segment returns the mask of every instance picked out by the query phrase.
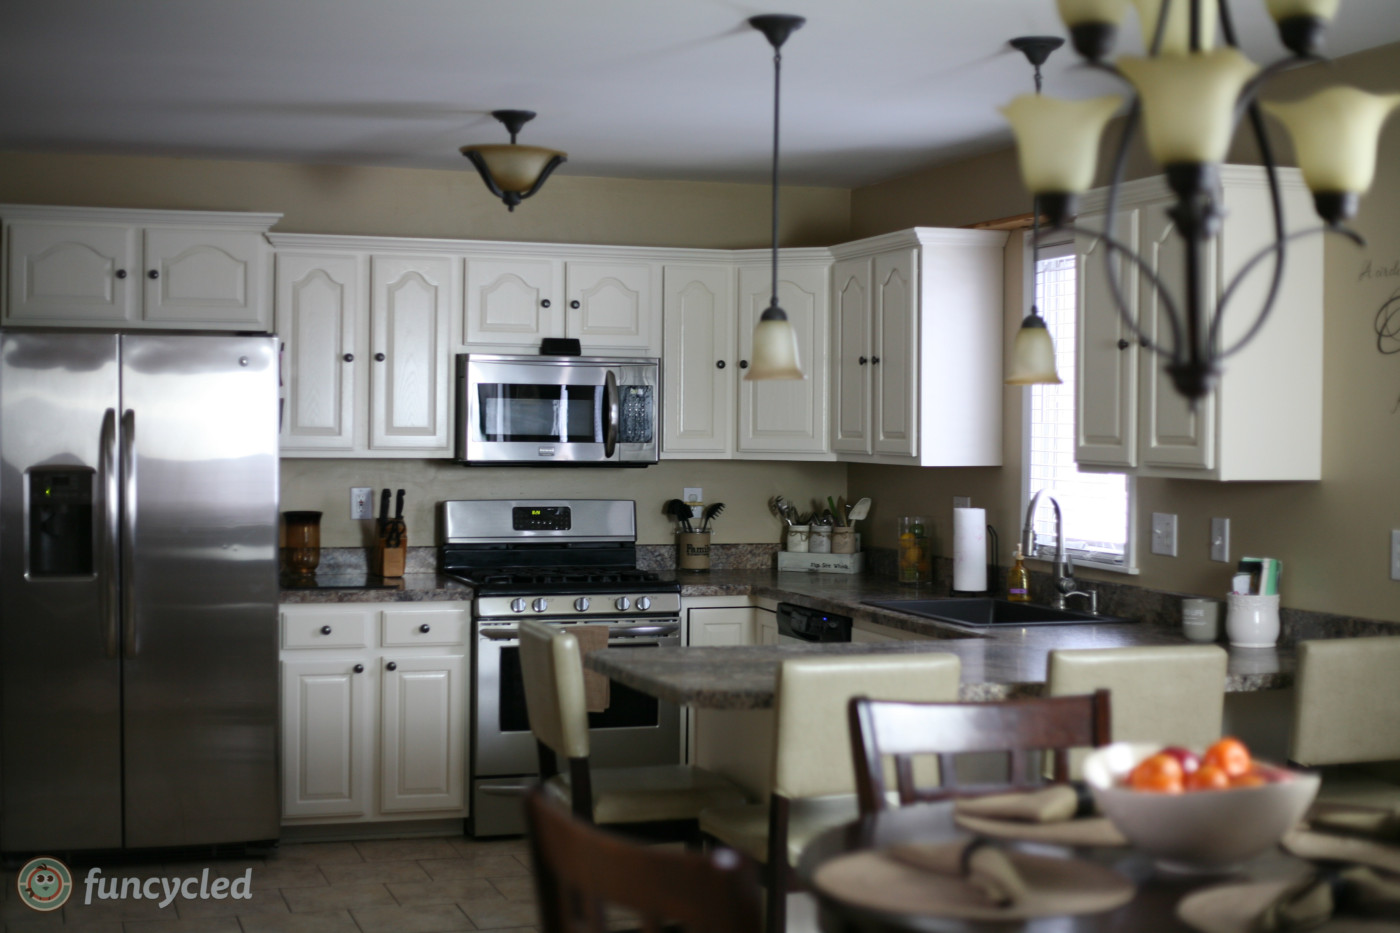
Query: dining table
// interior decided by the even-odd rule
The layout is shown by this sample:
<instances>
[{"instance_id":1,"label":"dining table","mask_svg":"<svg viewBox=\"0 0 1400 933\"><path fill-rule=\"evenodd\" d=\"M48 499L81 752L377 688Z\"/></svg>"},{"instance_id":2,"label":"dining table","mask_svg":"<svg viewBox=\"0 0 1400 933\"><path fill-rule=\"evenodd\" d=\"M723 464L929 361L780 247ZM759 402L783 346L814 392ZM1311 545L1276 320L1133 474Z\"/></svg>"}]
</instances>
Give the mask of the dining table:
<instances>
[{"instance_id":1,"label":"dining table","mask_svg":"<svg viewBox=\"0 0 1400 933\"><path fill-rule=\"evenodd\" d=\"M849 854L903 844L951 842L971 835L954 823L954 802L944 801L885 809L819 835L804 850L795 870L804 887L817 900L820 929L825 933L979 933L1016 930L1031 933L1086 933L1103 930L1118 933L1151 933L1193 930L1177 917L1177 904L1188 895L1223 883L1300 880L1316 867L1277 848L1257 857L1229 873L1191 873L1159 867L1150 856L1129 847L1076 847L996 840L997 846L1029 854L1082 859L1116 871L1137 887L1131 901L1105 912L1040 917L1027 920L976 921L924 914L905 913L853 903L824 891L816 876L822 866Z\"/></svg>"}]
</instances>

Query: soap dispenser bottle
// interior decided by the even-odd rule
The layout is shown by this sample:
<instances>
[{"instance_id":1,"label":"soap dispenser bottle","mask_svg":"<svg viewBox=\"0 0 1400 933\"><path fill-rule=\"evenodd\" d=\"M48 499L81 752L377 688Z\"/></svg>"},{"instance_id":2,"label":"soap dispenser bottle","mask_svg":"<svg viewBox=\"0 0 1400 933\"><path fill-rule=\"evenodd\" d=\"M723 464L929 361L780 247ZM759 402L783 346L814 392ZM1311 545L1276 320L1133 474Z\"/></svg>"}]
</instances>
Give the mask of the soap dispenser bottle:
<instances>
[{"instance_id":1,"label":"soap dispenser bottle","mask_svg":"<svg viewBox=\"0 0 1400 933\"><path fill-rule=\"evenodd\" d=\"M1029 574L1023 562L1023 555L1019 544L1014 551L1014 564L1008 573L1007 584L1007 599L1014 602L1029 601Z\"/></svg>"}]
</instances>

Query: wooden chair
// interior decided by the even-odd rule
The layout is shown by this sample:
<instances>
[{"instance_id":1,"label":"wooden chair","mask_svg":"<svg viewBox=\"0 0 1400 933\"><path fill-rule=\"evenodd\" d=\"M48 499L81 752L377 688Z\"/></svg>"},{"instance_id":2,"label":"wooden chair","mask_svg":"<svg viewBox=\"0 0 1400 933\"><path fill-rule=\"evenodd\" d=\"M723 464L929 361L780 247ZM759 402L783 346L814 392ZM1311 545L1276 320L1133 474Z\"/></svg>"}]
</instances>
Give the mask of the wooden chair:
<instances>
[{"instance_id":1,"label":"wooden chair","mask_svg":"<svg viewBox=\"0 0 1400 933\"><path fill-rule=\"evenodd\" d=\"M743 805L748 799L738 787L711 772L679 764L591 769L589 737L582 662L577 638L564 626L525 620L520 625L520 655L530 727L537 741L544 789L570 807L575 815L584 821L626 828L629 832L655 838L686 839L699 844L698 815L708 807Z\"/></svg>"},{"instance_id":2,"label":"wooden chair","mask_svg":"<svg viewBox=\"0 0 1400 933\"><path fill-rule=\"evenodd\" d=\"M762 862L768 891L765 928L771 933L783 933L786 921L786 893L796 886L792 869L806 844L821 832L856 818L855 773L845 728L846 704L853 695L909 700L951 700L957 698L961 662L953 653L922 653L872 654L803 658L782 662L776 687L773 767L767 804L704 810L700 819L701 832Z\"/></svg>"},{"instance_id":3,"label":"wooden chair","mask_svg":"<svg viewBox=\"0 0 1400 933\"><path fill-rule=\"evenodd\" d=\"M639 916L643 933L678 930L694 933L759 933L761 912L756 864L731 850L721 849L705 854L667 851L638 846L582 823L536 788L526 797L526 813L543 933L606 933L608 906L620 907Z\"/></svg>"},{"instance_id":4,"label":"wooden chair","mask_svg":"<svg viewBox=\"0 0 1400 933\"><path fill-rule=\"evenodd\" d=\"M1070 748L1106 745L1111 740L1109 692L1101 689L1091 695L992 702L928 703L885 701L856 696L849 703L850 735L856 767L857 794L862 815L873 813L888 806L885 755L893 757L899 805L991 790L1003 790L1042 783L1033 766L1032 752L1052 752L1054 781L1068 781ZM1008 758L1008 781L994 786L959 786L954 758L961 753L1004 752ZM911 755L937 755L941 783L937 789L916 788Z\"/></svg>"}]
</instances>

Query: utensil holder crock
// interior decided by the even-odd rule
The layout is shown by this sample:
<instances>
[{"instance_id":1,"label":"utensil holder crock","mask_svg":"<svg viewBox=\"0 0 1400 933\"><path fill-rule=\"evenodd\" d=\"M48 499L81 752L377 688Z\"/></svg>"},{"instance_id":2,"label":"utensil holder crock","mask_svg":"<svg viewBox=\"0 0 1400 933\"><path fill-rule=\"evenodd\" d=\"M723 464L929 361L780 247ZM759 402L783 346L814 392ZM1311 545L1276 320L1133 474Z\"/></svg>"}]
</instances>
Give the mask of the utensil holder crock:
<instances>
[{"instance_id":1,"label":"utensil holder crock","mask_svg":"<svg viewBox=\"0 0 1400 933\"><path fill-rule=\"evenodd\" d=\"M1228 598L1227 635L1231 645L1237 647L1273 647L1277 642L1280 630L1279 607L1279 595L1270 595L1229 594Z\"/></svg>"},{"instance_id":2,"label":"utensil holder crock","mask_svg":"<svg viewBox=\"0 0 1400 933\"><path fill-rule=\"evenodd\" d=\"M678 533L676 537L677 555L677 566L679 570L700 571L708 572L711 568L710 559L710 542L711 534L707 532L694 532L692 533Z\"/></svg>"}]
</instances>

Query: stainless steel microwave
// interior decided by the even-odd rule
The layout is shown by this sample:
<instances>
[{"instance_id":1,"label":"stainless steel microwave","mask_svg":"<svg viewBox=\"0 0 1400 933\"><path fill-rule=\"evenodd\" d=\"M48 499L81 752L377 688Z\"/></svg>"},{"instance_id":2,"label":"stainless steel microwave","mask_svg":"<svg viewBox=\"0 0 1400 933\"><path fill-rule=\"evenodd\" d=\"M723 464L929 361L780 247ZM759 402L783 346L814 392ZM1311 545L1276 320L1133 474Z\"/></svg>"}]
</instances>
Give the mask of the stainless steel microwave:
<instances>
[{"instance_id":1,"label":"stainless steel microwave","mask_svg":"<svg viewBox=\"0 0 1400 933\"><path fill-rule=\"evenodd\" d=\"M660 430L660 361L654 358L600 358L590 357L459 354L456 361L456 460L469 465L645 466L657 462Z\"/></svg>"}]
</instances>

